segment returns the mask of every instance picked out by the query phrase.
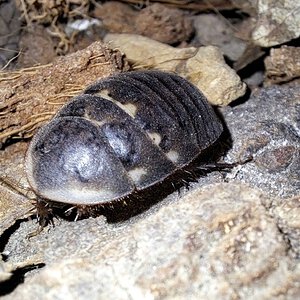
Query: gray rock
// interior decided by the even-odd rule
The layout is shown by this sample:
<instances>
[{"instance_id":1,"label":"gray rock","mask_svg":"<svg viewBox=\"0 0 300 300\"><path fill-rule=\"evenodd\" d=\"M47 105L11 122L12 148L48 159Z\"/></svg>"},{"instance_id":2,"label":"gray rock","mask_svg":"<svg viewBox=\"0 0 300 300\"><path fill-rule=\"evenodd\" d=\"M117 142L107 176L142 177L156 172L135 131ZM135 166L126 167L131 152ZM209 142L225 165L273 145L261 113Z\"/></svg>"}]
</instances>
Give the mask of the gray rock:
<instances>
[{"instance_id":1,"label":"gray rock","mask_svg":"<svg viewBox=\"0 0 300 300\"><path fill-rule=\"evenodd\" d=\"M277 221L279 229L280 229L289 245L291 251L289 252L296 258L300 259L300 217L299 219L300 211L300 200L299 195L289 199L281 199L277 202L280 202L276 204L274 200L271 206L270 211Z\"/></svg>"},{"instance_id":2,"label":"gray rock","mask_svg":"<svg viewBox=\"0 0 300 300\"><path fill-rule=\"evenodd\" d=\"M249 13L255 20L255 25L251 32L252 41L257 45L264 47L269 47L287 42L300 36L300 18L299 1L288 1L266 0L257 1L255 0L231 0L236 6Z\"/></svg>"},{"instance_id":3,"label":"gray rock","mask_svg":"<svg viewBox=\"0 0 300 300\"><path fill-rule=\"evenodd\" d=\"M196 35L195 40L202 45L207 46L211 45L218 46L222 50L223 54L230 58L231 60L236 61L242 54L246 47L246 42L236 37L235 37L233 29L220 16L212 14L200 14L194 18L194 24Z\"/></svg>"},{"instance_id":4,"label":"gray rock","mask_svg":"<svg viewBox=\"0 0 300 300\"><path fill-rule=\"evenodd\" d=\"M243 160L252 155L254 160L247 164L236 176L236 180L248 183L265 191L271 195L282 197L287 197L298 195L300 191L300 123L299 119L300 113L300 87L286 87L274 86L270 88L264 89L255 94L244 104L234 107L224 107L222 110L225 121L231 135L232 141L232 148L228 153L225 160L231 162Z\"/></svg>"},{"instance_id":5,"label":"gray rock","mask_svg":"<svg viewBox=\"0 0 300 300\"><path fill-rule=\"evenodd\" d=\"M300 33L300 17L299 2L298 5L293 1L287 1L281 2L274 0L264 0L259 2L253 1L253 3L257 2L257 12L258 16L256 25L252 33L252 40L258 45L264 47L268 47L284 43L291 40L299 37Z\"/></svg>"},{"instance_id":6,"label":"gray rock","mask_svg":"<svg viewBox=\"0 0 300 300\"><path fill-rule=\"evenodd\" d=\"M47 299L137 299L229 299L238 298L242 299L275 298L283 292L286 286L290 288L284 292L285 299L293 299L300 295L300 290L297 284L300 274L300 265L287 254L288 245L283 238L274 218L270 216L263 203L268 201L265 196L256 190L237 184L219 184L193 190L180 198L175 194L140 216L121 224L107 224L103 218L85 220L72 223L63 222L49 232L45 232L29 241L19 238L18 243L11 241L7 246L14 255L30 258L39 255L43 256L46 267L38 273L33 274L13 292L3 299L28 299L32 297Z\"/></svg>"}]
</instances>

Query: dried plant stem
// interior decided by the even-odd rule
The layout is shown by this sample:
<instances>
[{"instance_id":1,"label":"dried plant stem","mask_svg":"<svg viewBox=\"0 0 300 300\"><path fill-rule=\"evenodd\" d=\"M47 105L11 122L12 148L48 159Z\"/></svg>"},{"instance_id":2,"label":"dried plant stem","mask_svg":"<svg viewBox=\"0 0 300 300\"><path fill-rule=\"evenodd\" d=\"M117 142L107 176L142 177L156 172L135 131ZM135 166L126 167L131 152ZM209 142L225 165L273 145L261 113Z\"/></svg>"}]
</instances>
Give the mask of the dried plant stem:
<instances>
[{"instance_id":1,"label":"dried plant stem","mask_svg":"<svg viewBox=\"0 0 300 300\"><path fill-rule=\"evenodd\" d=\"M36 119L36 120L30 122L24 125L23 126L16 129L10 130L12 131L7 131L0 134L0 139L3 139L10 136L15 135L23 131L27 131L32 127L33 127L37 124L45 121L49 119L50 118L49 115L48 115Z\"/></svg>"}]
</instances>

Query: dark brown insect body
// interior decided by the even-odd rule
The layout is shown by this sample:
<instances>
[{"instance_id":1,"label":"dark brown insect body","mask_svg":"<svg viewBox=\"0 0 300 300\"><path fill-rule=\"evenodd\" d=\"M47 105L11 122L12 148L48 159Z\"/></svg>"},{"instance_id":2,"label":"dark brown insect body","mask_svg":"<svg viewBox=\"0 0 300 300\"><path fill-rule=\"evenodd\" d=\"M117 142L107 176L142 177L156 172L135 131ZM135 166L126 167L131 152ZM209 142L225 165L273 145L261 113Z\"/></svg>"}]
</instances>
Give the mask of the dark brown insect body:
<instances>
[{"instance_id":1,"label":"dark brown insect body","mask_svg":"<svg viewBox=\"0 0 300 300\"><path fill-rule=\"evenodd\" d=\"M142 71L118 74L99 81L87 88L84 93L74 98L62 108L51 121L40 129L34 137L27 152L26 167L29 182L36 195L46 201L75 205L95 205L109 203L159 183L187 165L218 139L223 130L221 123L201 92L186 80L176 75L158 71Z\"/></svg>"}]
</instances>

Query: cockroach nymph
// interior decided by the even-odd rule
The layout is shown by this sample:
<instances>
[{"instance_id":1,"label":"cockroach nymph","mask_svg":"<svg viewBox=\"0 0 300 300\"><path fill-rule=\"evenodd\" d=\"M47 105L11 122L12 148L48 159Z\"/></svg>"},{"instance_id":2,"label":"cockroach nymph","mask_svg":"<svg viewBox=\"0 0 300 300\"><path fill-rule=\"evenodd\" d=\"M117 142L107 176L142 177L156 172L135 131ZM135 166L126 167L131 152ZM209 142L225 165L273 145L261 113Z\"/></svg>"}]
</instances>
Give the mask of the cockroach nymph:
<instances>
[{"instance_id":1,"label":"cockroach nymph","mask_svg":"<svg viewBox=\"0 0 300 300\"><path fill-rule=\"evenodd\" d=\"M25 164L27 176L30 186L37 196L37 209L39 215L39 204L51 207L68 205L80 212L89 211L94 207L110 204L160 184L177 172L183 169L199 156L202 152L218 140L223 130L222 124L203 94L191 83L177 75L160 71L135 71L115 75L102 79L88 87L81 95L75 97L61 108L50 122L40 128L31 141L26 156Z\"/></svg>"}]
</instances>

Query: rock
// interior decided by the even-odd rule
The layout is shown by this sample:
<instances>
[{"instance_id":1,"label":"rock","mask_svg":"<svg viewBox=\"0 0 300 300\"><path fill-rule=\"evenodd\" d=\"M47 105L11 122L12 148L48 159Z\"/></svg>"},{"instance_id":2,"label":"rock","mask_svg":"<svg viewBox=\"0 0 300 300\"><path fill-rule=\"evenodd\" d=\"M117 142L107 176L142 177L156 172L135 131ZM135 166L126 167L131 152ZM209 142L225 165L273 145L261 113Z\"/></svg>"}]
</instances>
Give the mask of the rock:
<instances>
[{"instance_id":1,"label":"rock","mask_svg":"<svg viewBox=\"0 0 300 300\"><path fill-rule=\"evenodd\" d=\"M219 15L211 14L200 14L194 18L194 25L196 34L194 43L197 43L201 45L207 46L211 45L219 47L226 56L233 61L235 61L241 56L244 51L246 47L246 42L236 37L235 36L232 27L227 24ZM212 23L215 26L211 26Z\"/></svg>"},{"instance_id":2,"label":"rock","mask_svg":"<svg viewBox=\"0 0 300 300\"><path fill-rule=\"evenodd\" d=\"M258 45L264 47L268 47L284 43L296 38L300 36L300 13L299 8L293 1L289 1L279 2L275 0L265 0L256 2L257 4L257 9L258 17L256 25L252 33L252 40Z\"/></svg>"},{"instance_id":3,"label":"rock","mask_svg":"<svg viewBox=\"0 0 300 300\"><path fill-rule=\"evenodd\" d=\"M175 72L179 75L186 78L196 85L205 95L212 104L217 105L226 105L245 94L246 85L240 81L238 76L225 62L221 52L218 48L211 46L197 48L193 47L180 49L169 46L139 35L121 34L107 34L104 41L124 52L126 56L136 69L141 68L153 68L171 72Z\"/></svg>"},{"instance_id":4,"label":"rock","mask_svg":"<svg viewBox=\"0 0 300 300\"><path fill-rule=\"evenodd\" d=\"M55 59L57 55L55 51L56 44L51 38L48 33L46 29L42 26L35 25L31 28L29 28L22 34L19 45L22 51L18 60L17 65L18 69L27 67L31 67L39 64L44 65L50 63Z\"/></svg>"},{"instance_id":5,"label":"rock","mask_svg":"<svg viewBox=\"0 0 300 300\"><path fill-rule=\"evenodd\" d=\"M174 44L186 41L190 38L194 30L191 20L187 18L184 14L182 10L167 7L164 5L157 3L148 6L139 13L136 19L136 33L146 36L158 41L169 44Z\"/></svg>"},{"instance_id":6,"label":"rock","mask_svg":"<svg viewBox=\"0 0 300 300\"><path fill-rule=\"evenodd\" d=\"M285 46L285 45L279 48L275 48L271 49L270 54L265 60L266 74L267 79L266 82L268 85L276 83L289 82L300 77L300 47Z\"/></svg>"},{"instance_id":7,"label":"rock","mask_svg":"<svg viewBox=\"0 0 300 300\"><path fill-rule=\"evenodd\" d=\"M3 282L4 282L10 279L12 275L11 270L9 265L4 263L1 258L0 263L0 285L2 281Z\"/></svg>"},{"instance_id":8,"label":"rock","mask_svg":"<svg viewBox=\"0 0 300 300\"><path fill-rule=\"evenodd\" d=\"M227 155L226 160L233 162L243 160L250 156L253 156L253 161L246 165L237 175L236 179L248 183L265 191L271 195L279 197L289 197L298 195L300 191L300 174L299 170L300 154L300 125L299 121L300 87L284 87L274 86L269 88L263 89L252 96L247 102L235 107L227 107L222 109L224 118L232 139L232 147Z\"/></svg>"},{"instance_id":9,"label":"rock","mask_svg":"<svg viewBox=\"0 0 300 300\"><path fill-rule=\"evenodd\" d=\"M71 223L63 222L58 226L33 238L29 241L15 235L9 242L6 248L11 254L9 262L25 257L29 258L37 253L43 254L45 267L37 273L30 274L24 283L3 299L29 299L34 294L36 298L51 299L97 299L101 298L128 299L224 299L275 298L280 295L287 299L296 299L300 294L298 282L300 274L300 263L287 254L288 245L277 227L276 220L270 216L263 203L269 202L265 195L258 191L239 184L218 184L197 188L179 199L177 193L152 208L147 212L123 224L107 224L103 218L85 220Z\"/></svg>"},{"instance_id":10,"label":"rock","mask_svg":"<svg viewBox=\"0 0 300 300\"><path fill-rule=\"evenodd\" d=\"M286 242L290 245L290 249L292 254L295 258L300 259L300 221L299 217L300 213L300 199L299 195L289 199L281 199L278 204L274 203L271 207L271 212L273 216L277 219L278 226L284 235Z\"/></svg>"},{"instance_id":11,"label":"rock","mask_svg":"<svg viewBox=\"0 0 300 300\"><path fill-rule=\"evenodd\" d=\"M2 184L0 187L0 193L1 197L0 206L0 220L1 218L0 227L0 236L10 227L15 224L16 220L22 219L27 217L33 213L29 210L33 208L33 206L29 199L25 198L20 195L17 195L11 191L10 191Z\"/></svg>"},{"instance_id":12,"label":"rock","mask_svg":"<svg viewBox=\"0 0 300 300\"><path fill-rule=\"evenodd\" d=\"M107 31L112 33L119 32L117 33L129 32L133 32L135 29L136 18L138 11L133 9L129 5L115 1L109 1L97 6L92 13L94 17L101 20L103 24Z\"/></svg>"},{"instance_id":13,"label":"rock","mask_svg":"<svg viewBox=\"0 0 300 300\"><path fill-rule=\"evenodd\" d=\"M237 0L231 0L235 5L250 13L253 18L255 18L254 27L250 28L251 32L251 39L254 44L263 47L269 47L281 44L289 41L298 38L300 34L300 15L299 4L297 7L297 1L262 0L258 1L254 0L245 1Z\"/></svg>"},{"instance_id":14,"label":"rock","mask_svg":"<svg viewBox=\"0 0 300 300\"><path fill-rule=\"evenodd\" d=\"M32 215L32 209L34 208L31 201L27 198L25 196L28 192L29 187L24 169L24 159L27 147L27 143L17 143L12 145L7 149L0 152L0 203L0 236L7 230L14 225L16 221ZM0 251L3 250L0 246Z\"/></svg>"},{"instance_id":15,"label":"rock","mask_svg":"<svg viewBox=\"0 0 300 300\"><path fill-rule=\"evenodd\" d=\"M174 44L186 41L190 38L193 32L193 26L191 21L180 9L170 8L162 4L157 3L151 4L140 10L136 10L125 4L114 1L110 1L96 7L94 11L94 16L102 20L104 27L111 33L126 33L139 34L167 44Z\"/></svg>"}]
</instances>

